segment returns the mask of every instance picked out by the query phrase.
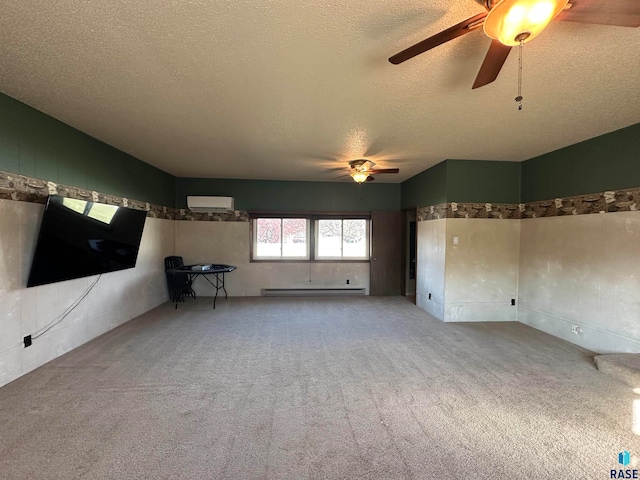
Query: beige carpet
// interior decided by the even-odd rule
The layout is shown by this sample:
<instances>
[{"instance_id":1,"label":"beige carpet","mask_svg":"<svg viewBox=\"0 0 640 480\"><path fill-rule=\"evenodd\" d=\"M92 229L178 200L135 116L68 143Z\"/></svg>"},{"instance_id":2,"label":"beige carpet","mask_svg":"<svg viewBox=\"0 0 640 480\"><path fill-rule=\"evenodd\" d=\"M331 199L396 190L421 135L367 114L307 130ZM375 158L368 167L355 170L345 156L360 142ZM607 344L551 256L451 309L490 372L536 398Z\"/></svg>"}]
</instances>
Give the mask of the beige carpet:
<instances>
[{"instance_id":1,"label":"beige carpet","mask_svg":"<svg viewBox=\"0 0 640 480\"><path fill-rule=\"evenodd\" d=\"M626 383L634 389L640 389L640 354L607 354L603 355L597 355L593 358L599 371L613 376Z\"/></svg>"},{"instance_id":2,"label":"beige carpet","mask_svg":"<svg viewBox=\"0 0 640 480\"><path fill-rule=\"evenodd\" d=\"M589 352L520 324L442 324L402 298L231 298L212 310L209 298L185 303L176 310L168 303L15 381L0 389L0 477L6 479L609 479L609 470L618 468L617 453L625 449L632 453L632 468L640 454L640 438L632 434L632 401L638 397L627 384L596 370Z\"/></svg>"}]
</instances>

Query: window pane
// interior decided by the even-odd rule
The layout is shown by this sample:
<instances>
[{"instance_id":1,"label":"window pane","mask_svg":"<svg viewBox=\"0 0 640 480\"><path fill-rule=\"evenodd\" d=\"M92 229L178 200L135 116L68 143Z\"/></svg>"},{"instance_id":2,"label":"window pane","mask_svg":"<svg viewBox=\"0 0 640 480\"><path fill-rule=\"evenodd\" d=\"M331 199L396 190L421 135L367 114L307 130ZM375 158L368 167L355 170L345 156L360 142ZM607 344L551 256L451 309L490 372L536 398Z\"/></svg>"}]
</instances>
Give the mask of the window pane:
<instances>
[{"instance_id":1,"label":"window pane","mask_svg":"<svg viewBox=\"0 0 640 480\"><path fill-rule=\"evenodd\" d=\"M318 220L318 243L317 247L318 257L342 257L342 220Z\"/></svg>"},{"instance_id":2,"label":"window pane","mask_svg":"<svg viewBox=\"0 0 640 480\"><path fill-rule=\"evenodd\" d=\"M367 258L367 250L366 233L367 221L363 219L345 219L343 222L343 257L356 258Z\"/></svg>"},{"instance_id":3,"label":"window pane","mask_svg":"<svg viewBox=\"0 0 640 480\"><path fill-rule=\"evenodd\" d=\"M275 218L260 218L256 220L256 256L261 257L281 257L281 219Z\"/></svg>"},{"instance_id":4,"label":"window pane","mask_svg":"<svg viewBox=\"0 0 640 480\"><path fill-rule=\"evenodd\" d=\"M307 258L308 249L307 248L308 243L307 238L307 223L306 219L283 219L282 228L283 236L282 255L285 257L298 257Z\"/></svg>"},{"instance_id":5,"label":"window pane","mask_svg":"<svg viewBox=\"0 0 640 480\"><path fill-rule=\"evenodd\" d=\"M88 214L89 217L97 220L107 224L111 224L113 218L119 207L118 206L94 203L91 208Z\"/></svg>"},{"instance_id":6,"label":"window pane","mask_svg":"<svg viewBox=\"0 0 640 480\"><path fill-rule=\"evenodd\" d=\"M64 206L68 208L81 214L84 214L87 205L86 201L82 200L67 198L63 198L62 202Z\"/></svg>"}]
</instances>

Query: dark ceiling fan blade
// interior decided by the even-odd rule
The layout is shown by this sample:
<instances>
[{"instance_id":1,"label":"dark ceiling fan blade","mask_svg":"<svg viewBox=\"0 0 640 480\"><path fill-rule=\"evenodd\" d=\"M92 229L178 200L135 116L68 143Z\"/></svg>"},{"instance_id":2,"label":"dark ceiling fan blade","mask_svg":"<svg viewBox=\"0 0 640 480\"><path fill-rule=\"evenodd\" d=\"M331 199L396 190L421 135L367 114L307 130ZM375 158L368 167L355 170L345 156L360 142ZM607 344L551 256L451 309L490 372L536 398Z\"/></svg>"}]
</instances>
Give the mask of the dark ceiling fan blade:
<instances>
[{"instance_id":1,"label":"dark ceiling fan blade","mask_svg":"<svg viewBox=\"0 0 640 480\"><path fill-rule=\"evenodd\" d=\"M431 49L467 33L481 26L485 17L487 16L487 12L483 12L443 31L412 46L390 57L389 60L392 64L399 64Z\"/></svg>"},{"instance_id":2,"label":"dark ceiling fan blade","mask_svg":"<svg viewBox=\"0 0 640 480\"><path fill-rule=\"evenodd\" d=\"M556 18L558 20L592 24L596 24L631 27L636 27L640 26L640 2L637 0L574 0L570 2L571 7L561 12Z\"/></svg>"},{"instance_id":3,"label":"dark ceiling fan blade","mask_svg":"<svg viewBox=\"0 0 640 480\"><path fill-rule=\"evenodd\" d=\"M382 169L368 170L368 173L373 174L395 174L399 173L399 168L391 168L387 169Z\"/></svg>"},{"instance_id":4,"label":"dark ceiling fan blade","mask_svg":"<svg viewBox=\"0 0 640 480\"><path fill-rule=\"evenodd\" d=\"M372 176L368 176L366 180L367 182L375 180L376 179Z\"/></svg>"},{"instance_id":5,"label":"dark ceiling fan blade","mask_svg":"<svg viewBox=\"0 0 640 480\"><path fill-rule=\"evenodd\" d=\"M503 45L502 43L497 40L493 40L482 64L479 72L472 87L474 89L484 86L494 81L497 77L512 47Z\"/></svg>"}]
</instances>

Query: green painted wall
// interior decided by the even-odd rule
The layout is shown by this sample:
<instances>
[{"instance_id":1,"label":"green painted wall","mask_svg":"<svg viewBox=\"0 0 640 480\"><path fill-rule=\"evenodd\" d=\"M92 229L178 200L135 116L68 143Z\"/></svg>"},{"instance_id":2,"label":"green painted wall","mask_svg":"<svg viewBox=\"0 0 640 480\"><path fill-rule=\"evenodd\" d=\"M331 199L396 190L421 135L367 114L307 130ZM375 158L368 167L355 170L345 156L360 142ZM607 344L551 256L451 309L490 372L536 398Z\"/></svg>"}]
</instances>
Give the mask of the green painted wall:
<instances>
[{"instance_id":1,"label":"green painted wall","mask_svg":"<svg viewBox=\"0 0 640 480\"><path fill-rule=\"evenodd\" d=\"M520 195L520 182L521 164L509 162L462 160L446 160L402 183L401 202L402 208L417 206L424 207L447 202L466 202L519 203Z\"/></svg>"},{"instance_id":2,"label":"green painted wall","mask_svg":"<svg viewBox=\"0 0 640 480\"><path fill-rule=\"evenodd\" d=\"M640 123L537 157L533 158L522 163L522 202L529 202L569 196L594 193L611 190L640 187Z\"/></svg>"},{"instance_id":3,"label":"green painted wall","mask_svg":"<svg viewBox=\"0 0 640 480\"><path fill-rule=\"evenodd\" d=\"M401 202L402 208L416 206L423 207L448 202L524 203L528 202L628 188L640 187L640 124L636 124L520 163L470 160L446 160L402 183Z\"/></svg>"},{"instance_id":4,"label":"green painted wall","mask_svg":"<svg viewBox=\"0 0 640 480\"><path fill-rule=\"evenodd\" d=\"M352 212L361 211L391 211L400 209L400 184L376 184L372 182L360 185L353 183L307 182L226 179L176 178L176 197L175 201L177 208L186 208L186 196L192 195L230 196L235 198L235 208L241 210L300 211Z\"/></svg>"},{"instance_id":5,"label":"green painted wall","mask_svg":"<svg viewBox=\"0 0 640 480\"><path fill-rule=\"evenodd\" d=\"M168 206L174 206L175 190L175 178L160 170L75 129L1 93L0 95L0 170L100 192Z\"/></svg>"},{"instance_id":6,"label":"green painted wall","mask_svg":"<svg viewBox=\"0 0 640 480\"><path fill-rule=\"evenodd\" d=\"M446 160L447 171L446 180L447 202L520 203L520 184L521 164L513 162L466 160Z\"/></svg>"},{"instance_id":7,"label":"green painted wall","mask_svg":"<svg viewBox=\"0 0 640 480\"><path fill-rule=\"evenodd\" d=\"M401 183L401 208L420 207L424 207L447 202L447 162L444 161L424 171Z\"/></svg>"}]
</instances>

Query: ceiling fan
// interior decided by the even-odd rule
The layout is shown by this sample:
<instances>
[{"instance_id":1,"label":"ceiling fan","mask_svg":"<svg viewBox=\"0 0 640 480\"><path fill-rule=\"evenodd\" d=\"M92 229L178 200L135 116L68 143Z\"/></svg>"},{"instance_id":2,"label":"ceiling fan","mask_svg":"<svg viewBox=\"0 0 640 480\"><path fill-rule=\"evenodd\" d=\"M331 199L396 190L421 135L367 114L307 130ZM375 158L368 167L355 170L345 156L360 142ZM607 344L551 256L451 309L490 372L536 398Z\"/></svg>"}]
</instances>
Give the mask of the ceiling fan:
<instances>
[{"instance_id":1,"label":"ceiling fan","mask_svg":"<svg viewBox=\"0 0 640 480\"><path fill-rule=\"evenodd\" d=\"M474 89L489 84L496 79L512 47L526 43L534 38L554 19L584 23L632 27L640 27L640 0L476 0L484 5L487 11L471 17L390 57L389 61L393 64L399 64L442 44L482 27L486 35L492 39L488 52L472 87Z\"/></svg>"},{"instance_id":2,"label":"ceiling fan","mask_svg":"<svg viewBox=\"0 0 640 480\"><path fill-rule=\"evenodd\" d=\"M376 169L372 168L376 165L373 161L364 159L357 159L349 162L349 171L348 175L351 176L356 183L362 183L366 181L373 181L375 178L371 175L384 174L395 174L399 173L399 168ZM336 178L340 178L347 175L344 175Z\"/></svg>"}]
</instances>

